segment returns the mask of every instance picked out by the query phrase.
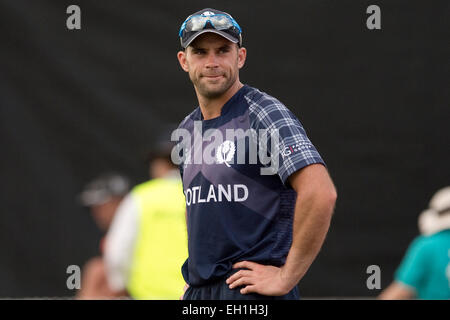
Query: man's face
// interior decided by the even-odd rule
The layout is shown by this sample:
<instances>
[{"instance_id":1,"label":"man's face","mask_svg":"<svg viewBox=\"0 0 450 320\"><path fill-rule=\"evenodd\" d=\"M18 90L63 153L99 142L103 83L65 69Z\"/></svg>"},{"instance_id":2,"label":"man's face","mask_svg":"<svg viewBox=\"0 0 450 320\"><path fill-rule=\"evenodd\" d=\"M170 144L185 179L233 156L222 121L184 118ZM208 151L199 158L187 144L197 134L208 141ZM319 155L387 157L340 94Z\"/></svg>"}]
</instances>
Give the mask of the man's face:
<instances>
[{"instance_id":1,"label":"man's face","mask_svg":"<svg viewBox=\"0 0 450 320\"><path fill-rule=\"evenodd\" d=\"M117 197L113 197L109 199L109 200L102 204L92 206L91 211L94 219L96 223L103 232L106 232L111 224L116 211L122 199L123 198Z\"/></svg>"},{"instance_id":2,"label":"man's face","mask_svg":"<svg viewBox=\"0 0 450 320\"><path fill-rule=\"evenodd\" d=\"M150 167L149 171L151 180L152 179L163 178L168 172L174 168L168 161L167 159L160 158L156 158L150 163Z\"/></svg>"},{"instance_id":3,"label":"man's face","mask_svg":"<svg viewBox=\"0 0 450 320\"><path fill-rule=\"evenodd\" d=\"M239 75L238 70L244 65L246 54L245 48L238 48L238 46L221 36L213 33L208 32L203 34L198 37L188 46L184 52L180 51L178 54L180 64L185 71L189 73L190 78L199 94L207 98L211 99L222 96L238 79Z\"/></svg>"}]
</instances>

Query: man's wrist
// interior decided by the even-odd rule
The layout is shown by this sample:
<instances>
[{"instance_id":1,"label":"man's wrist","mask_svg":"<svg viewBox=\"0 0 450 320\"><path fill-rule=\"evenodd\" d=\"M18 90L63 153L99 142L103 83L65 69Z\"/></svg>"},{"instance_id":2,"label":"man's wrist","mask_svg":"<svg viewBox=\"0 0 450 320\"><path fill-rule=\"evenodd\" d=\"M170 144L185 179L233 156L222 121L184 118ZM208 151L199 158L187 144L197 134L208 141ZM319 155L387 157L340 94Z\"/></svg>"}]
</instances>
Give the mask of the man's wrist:
<instances>
[{"instance_id":1,"label":"man's wrist","mask_svg":"<svg viewBox=\"0 0 450 320\"><path fill-rule=\"evenodd\" d=\"M290 270L289 266L285 265L280 268L280 273L282 281L285 285L285 289L287 293L291 291L299 282L301 279L304 273L298 272L298 268L296 273L294 270Z\"/></svg>"}]
</instances>

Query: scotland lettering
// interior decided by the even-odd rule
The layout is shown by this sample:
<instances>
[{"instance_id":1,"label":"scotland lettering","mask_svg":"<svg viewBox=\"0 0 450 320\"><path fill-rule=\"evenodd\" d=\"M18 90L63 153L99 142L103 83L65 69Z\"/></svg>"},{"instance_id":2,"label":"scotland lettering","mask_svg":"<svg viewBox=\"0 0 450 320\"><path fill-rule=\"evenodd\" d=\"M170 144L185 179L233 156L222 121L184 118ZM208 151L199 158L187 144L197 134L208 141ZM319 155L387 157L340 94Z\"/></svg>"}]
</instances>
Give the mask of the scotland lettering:
<instances>
[{"instance_id":1,"label":"scotland lettering","mask_svg":"<svg viewBox=\"0 0 450 320\"><path fill-rule=\"evenodd\" d=\"M217 191L215 190L214 185L210 185L209 188L205 189L200 186L195 186L191 188L187 188L184 192L186 201L186 205L205 203L214 202L221 202L225 201L230 202L242 202L247 200L249 192L247 186L243 184L236 184L232 185L230 184L225 185L221 184L217 184Z\"/></svg>"}]
</instances>

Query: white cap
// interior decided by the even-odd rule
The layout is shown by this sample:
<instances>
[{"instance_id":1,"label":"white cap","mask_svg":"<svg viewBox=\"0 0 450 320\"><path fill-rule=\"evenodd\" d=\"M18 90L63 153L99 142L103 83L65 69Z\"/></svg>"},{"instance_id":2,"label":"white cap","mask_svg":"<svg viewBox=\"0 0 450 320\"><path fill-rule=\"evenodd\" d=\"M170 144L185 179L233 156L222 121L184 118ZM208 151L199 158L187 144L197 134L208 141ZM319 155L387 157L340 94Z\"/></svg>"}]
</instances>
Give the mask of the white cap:
<instances>
[{"instance_id":1,"label":"white cap","mask_svg":"<svg viewBox=\"0 0 450 320\"><path fill-rule=\"evenodd\" d=\"M99 177L88 184L80 195L79 197L81 202L84 206L88 206L99 205L105 203L114 197L123 197L128 193L130 189L130 185L129 180L125 177L118 174L105 174Z\"/></svg>"},{"instance_id":2,"label":"white cap","mask_svg":"<svg viewBox=\"0 0 450 320\"><path fill-rule=\"evenodd\" d=\"M447 211L450 213L450 186L448 186L437 191L430 201L429 208L436 211L439 213L443 213Z\"/></svg>"},{"instance_id":3,"label":"white cap","mask_svg":"<svg viewBox=\"0 0 450 320\"><path fill-rule=\"evenodd\" d=\"M428 210L423 211L419 217L418 223L420 232L424 235L430 235L450 228L450 186L443 188L436 192L430 201Z\"/></svg>"}]
</instances>

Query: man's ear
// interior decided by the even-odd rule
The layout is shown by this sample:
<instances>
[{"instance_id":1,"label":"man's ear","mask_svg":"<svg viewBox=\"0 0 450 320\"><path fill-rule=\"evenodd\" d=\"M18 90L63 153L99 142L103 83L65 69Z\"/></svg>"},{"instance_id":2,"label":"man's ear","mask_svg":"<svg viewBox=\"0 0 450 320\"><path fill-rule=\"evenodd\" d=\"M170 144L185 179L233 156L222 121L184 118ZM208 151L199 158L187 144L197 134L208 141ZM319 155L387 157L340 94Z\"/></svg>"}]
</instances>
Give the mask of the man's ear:
<instances>
[{"instance_id":1,"label":"man's ear","mask_svg":"<svg viewBox=\"0 0 450 320\"><path fill-rule=\"evenodd\" d=\"M244 66L247 54L247 52L246 48L242 47L238 49L238 68L240 69Z\"/></svg>"},{"instance_id":2,"label":"man's ear","mask_svg":"<svg viewBox=\"0 0 450 320\"><path fill-rule=\"evenodd\" d=\"M177 53L177 57L181 67L185 72L189 72L189 70L186 58L186 51L180 51Z\"/></svg>"}]
</instances>

